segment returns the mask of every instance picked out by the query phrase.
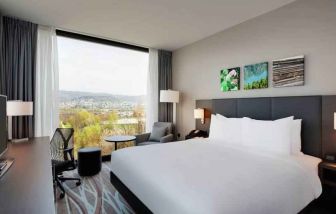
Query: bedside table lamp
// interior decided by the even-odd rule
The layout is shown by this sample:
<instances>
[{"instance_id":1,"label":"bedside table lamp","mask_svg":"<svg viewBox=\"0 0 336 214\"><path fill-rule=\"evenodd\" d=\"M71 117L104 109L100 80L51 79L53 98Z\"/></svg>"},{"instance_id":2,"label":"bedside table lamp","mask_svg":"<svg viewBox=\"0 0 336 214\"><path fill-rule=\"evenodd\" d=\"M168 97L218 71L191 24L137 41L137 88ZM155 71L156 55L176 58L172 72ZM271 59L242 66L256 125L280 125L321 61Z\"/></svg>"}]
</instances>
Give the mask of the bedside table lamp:
<instances>
[{"instance_id":1,"label":"bedside table lamp","mask_svg":"<svg viewBox=\"0 0 336 214\"><path fill-rule=\"evenodd\" d=\"M324 157L326 161L335 162L336 161L336 157L335 154L325 154L325 157ZM336 112L334 112L334 130L336 130Z\"/></svg>"},{"instance_id":2,"label":"bedside table lamp","mask_svg":"<svg viewBox=\"0 0 336 214\"><path fill-rule=\"evenodd\" d=\"M12 137L12 117L15 116L26 116L33 115L33 102L28 101L28 102L21 101L15 100L11 100L13 101L7 101L7 107L8 125L8 140L10 140L14 142L17 141L21 141L28 140L28 138L21 139L17 139L13 140Z\"/></svg>"},{"instance_id":3,"label":"bedside table lamp","mask_svg":"<svg viewBox=\"0 0 336 214\"><path fill-rule=\"evenodd\" d=\"M173 103L173 124L176 125L176 104L179 103L179 91L169 90L160 90L160 102L171 103Z\"/></svg>"},{"instance_id":4,"label":"bedside table lamp","mask_svg":"<svg viewBox=\"0 0 336 214\"><path fill-rule=\"evenodd\" d=\"M194 109L194 118L196 119L200 119L202 124L204 124L204 109L200 108L196 108L198 109Z\"/></svg>"}]
</instances>

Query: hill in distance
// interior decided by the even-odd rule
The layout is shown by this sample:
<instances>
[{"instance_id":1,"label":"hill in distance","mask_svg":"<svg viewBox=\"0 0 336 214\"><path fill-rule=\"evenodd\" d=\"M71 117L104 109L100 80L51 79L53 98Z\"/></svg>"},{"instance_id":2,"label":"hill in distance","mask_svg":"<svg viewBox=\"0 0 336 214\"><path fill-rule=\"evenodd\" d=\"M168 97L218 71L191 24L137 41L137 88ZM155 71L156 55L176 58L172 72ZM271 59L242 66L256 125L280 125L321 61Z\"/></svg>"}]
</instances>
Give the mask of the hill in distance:
<instances>
[{"instance_id":1,"label":"hill in distance","mask_svg":"<svg viewBox=\"0 0 336 214\"><path fill-rule=\"evenodd\" d=\"M71 91L67 91L61 90L59 93L60 101L63 102L71 101L75 100L84 99L93 99L96 101L109 101L120 102L124 101L129 102L136 102L136 103L140 102L144 102L146 96L142 95L137 96L119 95L115 95L107 93L99 93L89 92Z\"/></svg>"}]
</instances>

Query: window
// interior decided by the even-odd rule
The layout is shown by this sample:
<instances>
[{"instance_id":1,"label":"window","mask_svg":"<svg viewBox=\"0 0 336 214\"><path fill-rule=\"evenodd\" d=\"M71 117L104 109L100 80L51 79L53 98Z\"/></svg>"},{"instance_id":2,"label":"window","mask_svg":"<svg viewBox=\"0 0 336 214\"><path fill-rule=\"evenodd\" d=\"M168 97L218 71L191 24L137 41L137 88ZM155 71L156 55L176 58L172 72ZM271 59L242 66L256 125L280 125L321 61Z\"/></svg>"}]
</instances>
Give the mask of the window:
<instances>
[{"instance_id":1,"label":"window","mask_svg":"<svg viewBox=\"0 0 336 214\"><path fill-rule=\"evenodd\" d=\"M90 146L98 146L102 148L102 155L109 155L115 146L102 140L106 136L120 134L136 134L144 132L145 128L145 101L147 80L148 60L148 50L137 47L136 48L122 47L120 46L129 46L118 43L115 45L107 44L109 41L97 39L98 43L91 37L85 40L58 34L59 76L59 84L60 90L59 99L60 127L73 127L75 131L74 138L74 147L75 153L80 148Z\"/></svg>"}]
</instances>

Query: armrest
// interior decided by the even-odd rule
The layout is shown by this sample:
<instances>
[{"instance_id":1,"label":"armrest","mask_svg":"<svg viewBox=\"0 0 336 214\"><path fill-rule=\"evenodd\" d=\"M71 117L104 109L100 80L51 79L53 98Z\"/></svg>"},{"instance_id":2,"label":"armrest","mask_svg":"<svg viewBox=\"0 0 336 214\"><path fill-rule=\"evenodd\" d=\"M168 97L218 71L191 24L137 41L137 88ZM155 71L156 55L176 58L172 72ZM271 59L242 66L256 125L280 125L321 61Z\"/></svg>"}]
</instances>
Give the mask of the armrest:
<instances>
[{"instance_id":1,"label":"armrest","mask_svg":"<svg viewBox=\"0 0 336 214\"><path fill-rule=\"evenodd\" d=\"M174 139L174 135L173 134L169 134L165 136L160 139L160 142L163 143L172 142Z\"/></svg>"},{"instance_id":2,"label":"armrest","mask_svg":"<svg viewBox=\"0 0 336 214\"><path fill-rule=\"evenodd\" d=\"M70 152L71 153L73 149L73 147L69 147L71 148L63 149L63 152Z\"/></svg>"},{"instance_id":3,"label":"armrest","mask_svg":"<svg viewBox=\"0 0 336 214\"><path fill-rule=\"evenodd\" d=\"M71 160L73 161L74 159L72 151L73 153L73 147L70 147L66 149L63 149L63 153L65 161L66 160L68 160L68 153L69 155Z\"/></svg>"},{"instance_id":4,"label":"armrest","mask_svg":"<svg viewBox=\"0 0 336 214\"><path fill-rule=\"evenodd\" d=\"M142 133L144 134L140 134L135 136L136 138L135 143L136 141L136 144L144 142L149 140L150 134L151 133Z\"/></svg>"}]
</instances>

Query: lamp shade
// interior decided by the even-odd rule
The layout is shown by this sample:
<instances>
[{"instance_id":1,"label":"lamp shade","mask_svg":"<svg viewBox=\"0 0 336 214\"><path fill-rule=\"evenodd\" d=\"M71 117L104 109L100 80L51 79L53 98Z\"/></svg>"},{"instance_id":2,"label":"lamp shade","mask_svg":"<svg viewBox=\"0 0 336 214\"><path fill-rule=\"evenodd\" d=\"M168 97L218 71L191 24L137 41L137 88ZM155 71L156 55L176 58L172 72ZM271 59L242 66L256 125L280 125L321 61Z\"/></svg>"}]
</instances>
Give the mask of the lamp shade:
<instances>
[{"instance_id":1,"label":"lamp shade","mask_svg":"<svg viewBox=\"0 0 336 214\"><path fill-rule=\"evenodd\" d=\"M197 119L204 119L204 109L200 108L196 108L198 109L194 109L194 118Z\"/></svg>"},{"instance_id":2,"label":"lamp shade","mask_svg":"<svg viewBox=\"0 0 336 214\"><path fill-rule=\"evenodd\" d=\"M174 103L178 103L179 101L179 91L169 90L160 90L160 102Z\"/></svg>"},{"instance_id":3,"label":"lamp shade","mask_svg":"<svg viewBox=\"0 0 336 214\"><path fill-rule=\"evenodd\" d=\"M33 102L27 101L29 102L19 101L7 101L7 116L20 116L33 115Z\"/></svg>"}]
</instances>

